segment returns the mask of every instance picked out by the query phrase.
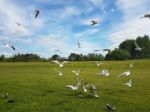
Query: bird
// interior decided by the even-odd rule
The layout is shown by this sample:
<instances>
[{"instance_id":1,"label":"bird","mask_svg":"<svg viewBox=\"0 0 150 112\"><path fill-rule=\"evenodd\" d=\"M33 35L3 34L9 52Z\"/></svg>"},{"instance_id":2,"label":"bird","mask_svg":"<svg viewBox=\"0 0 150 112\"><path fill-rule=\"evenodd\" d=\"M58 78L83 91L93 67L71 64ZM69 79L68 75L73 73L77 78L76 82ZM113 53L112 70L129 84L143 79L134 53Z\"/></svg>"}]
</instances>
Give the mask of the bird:
<instances>
[{"instance_id":1,"label":"bird","mask_svg":"<svg viewBox=\"0 0 150 112\"><path fill-rule=\"evenodd\" d=\"M141 49L136 41L134 41L135 49L137 51L141 51L142 49L142 47Z\"/></svg>"},{"instance_id":2,"label":"bird","mask_svg":"<svg viewBox=\"0 0 150 112\"><path fill-rule=\"evenodd\" d=\"M110 53L111 55L112 50L110 49L103 49L103 51L107 51L109 55Z\"/></svg>"},{"instance_id":3,"label":"bird","mask_svg":"<svg viewBox=\"0 0 150 112\"><path fill-rule=\"evenodd\" d=\"M74 73L76 75L80 75L80 73L83 69L82 68L76 71L74 70L71 72Z\"/></svg>"},{"instance_id":4,"label":"bird","mask_svg":"<svg viewBox=\"0 0 150 112\"><path fill-rule=\"evenodd\" d=\"M64 74L55 68L54 70L57 71L59 76L62 76Z\"/></svg>"},{"instance_id":5,"label":"bird","mask_svg":"<svg viewBox=\"0 0 150 112\"><path fill-rule=\"evenodd\" d=\"M14 46L6 43L3 43L3 45L7 48L9 48L15 51L16 50Z\"/></svg>"},{"instance_id":6,"label":"bird","mask_svg":"<svg viewBox=\"0 0 150 112\"><path fill-rule=\"evenodd\" d=\"M125 85L131 87L132 85L132 79L129 80L129 81L125 83Z\"/></svg>"},{"instance_id":7,"label":"bird","mask_svg":"<svg viewBox=\"0 0 150 112\"><path fill-rule=\"evenodd\" d=\"M103 64L103 63L96 61L96 65L99 66Z\"/></svg>"},{"instance_id":8,"label":"bird","mask_svg":"<svg viewBox=\"0 0 150 112\"><path fill-rule=\"evenodd\" d=\"M111 104L106 104L107 109L109 112L113 112L116 111L116 108L110 105Z\"/></svg>"},{"instance_id":9,"label":"bird","mask_svg":"<svg viewBox=\"0 0 150 112\"><path fill-rule=\"evenodd\" d=\"M15 23L19 26L21 25L19 22Z\"/></svg>"},{"instance_id":10,"label":"bird","mask_svg":"<svg viewBox=\"0 0 150 112\"><path fill-rule=\"evenodd\" d=\"M81 48L81 45L79 41L78 42L78 48Z\"/></svg>"},{"instance_id":11,"label":"bird","mask_svg":"<svg viewBox=\"0 0 150 112\"><path fill-rule=\"evenodd\" d=\"M98 21L92 20L91 21L91 25L95 25L98 24Z\"/></svg>"},{"instance_id":12,"label":"bird","mask_svg":"<svg viewBox=\"0 0 150 112\"><path fill-rule=\"evenodd\" d=\"M139 18L149 18L150 20L150 14L146 14L142 17Z\"/></svg>"},{"instance_id":13,"label":"bird","mask_svg":"<svg viewBox=\"0 0 150 112\"><path fill-rule=\"evenodd\" d=\"M66 88L69 88L75 91L76 90L78 90L81 84L80 83L76 83L78 84L74 86L72 85L66 85Z\"/></svg>"},{"instance_id":14,"label":"bird","mask_svg":"<svg viewBox=\"0 0 150 112\"><path fill-rule=\"evenodd\" d=\"M99 49L96 49L92 51L97 52L101 50Z\"/></svg>"},{"instance_id":15,"label":"bird","mask_svg":"<svg viewBox=\"0 0 150 112\"><path fill-rule=\"evenodd\" d=\"M124 76L128 76L132 73L130 71L132 70L128 70L124 72L118 76L118 78Z\"/></svg>"},{"instance_id":16,"label":"bird","mask_svg":"<svg viewBox=\"0 0 150 112\"><path fill-rule=\"evenodd\" d=\"M87 87L89 87L88 83L86 82L82 84L83 91L85 92L89 91L87 89Z\"/></svg>"},{"instance_id":17,"label":"bird","mask_svg":"<svg viewBox=\"0 0 150 112\"><path fill-rule=\"evenodd\" d=\"M6 94L2 94L1 96L3 99L7 99L9 94L7 92Z\"/></svg>"},{"instance_id":18,"label":"bird","mask_svg":"<svg viewBox=\"0 0 150 112\"><path fill-rule=\"evenodd\" d=\"M40 13L40 10L36 9L38 10L35 10L35 20L37 18Z\"/></svg>"},{"instance_id":19,"label":"bird","mask_svg":"<svg viewBox=\"0 0 150 112\"><path fill-rule=\"evenodd\" d=\"M132 63L128 66L131 68L133 68L133 63Z\"/></svg>"},{"instance_id":20,"label":"bird","mask_svg":"<svg viewBox=\"0 0 150 112\"><path fill-rule=\"evenodd\" d=\"M63 67L65 65L63 64L68 64L70 62L66 61L60 62L58 60L55 60L51 61L51 62L56 64L60 66L58 67Z\"/></svg>"},{"instance_id":21,"label":"bird","mask_svg":"<svg viewBox=\"0 0 150 112\"><path fill-rule=\"evenodd\" d=\"M105 69L104 69L99 73L98 74L108 77L106 76L109 76L110 75L109 70Z\"/></svg>"},{"instance_id":22,"label":"bird","mask_svg":"<svg viewBox=\"0 0 150 112\"><path fill-rule=\"evenodd\" d=\"M99 96L97 94L97 89L96 85L92 84L91 86L90 93L91 93L93 97L98 98Z\"/></svg>"}]
</instances>

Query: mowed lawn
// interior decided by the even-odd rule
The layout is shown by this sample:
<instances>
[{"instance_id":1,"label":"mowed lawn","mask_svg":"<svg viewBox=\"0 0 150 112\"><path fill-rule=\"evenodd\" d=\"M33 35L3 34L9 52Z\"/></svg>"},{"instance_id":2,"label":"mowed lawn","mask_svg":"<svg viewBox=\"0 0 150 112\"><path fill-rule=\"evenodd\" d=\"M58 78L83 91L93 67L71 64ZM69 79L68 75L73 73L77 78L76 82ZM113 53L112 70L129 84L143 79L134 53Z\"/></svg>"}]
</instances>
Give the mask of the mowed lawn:
<instances>
[{"instance_id":1,"label":"mowed lawn","mask_svg":"<svg viewBox=\"0 0 150 112\"><path fill-rule=\"evenodd\" d=\"M24 63L0 63L0 94L4 94L8 92L9 94L9 98L16 101L13 103L7 103L5 99L0 98L0 112L107 112L106 107L107 102L117 108L117 112L150 112L150 60L132 60L130 61L104 61L102 66L98 67L96 66L95 62L72 62L66 65L62 68L60 68L56 65L51 63L46 62L40 63L41 62L30 63L32 62ZM79 69L84 68L80 75L84 80L90 83L97 83L99 91L98 92L99 98L95 98L88 96L90 95L85 94L83 98L78 98L77 96L78 92L67 89L65 86L69 84L76 84L75 75L70 71ZM134 62L134 67L132 71L130 76L128 77L117 78L118 75L127 70L130 63ZM104 77L96 74L101 70L105 68L107 69L111 68L111 75L108 77ZM133 87L130 88L122 84L126 82L132 78L133 80ZM56 68L65 74L62 76L58 76L54 68Z\"/></svg>"}]
</instances>

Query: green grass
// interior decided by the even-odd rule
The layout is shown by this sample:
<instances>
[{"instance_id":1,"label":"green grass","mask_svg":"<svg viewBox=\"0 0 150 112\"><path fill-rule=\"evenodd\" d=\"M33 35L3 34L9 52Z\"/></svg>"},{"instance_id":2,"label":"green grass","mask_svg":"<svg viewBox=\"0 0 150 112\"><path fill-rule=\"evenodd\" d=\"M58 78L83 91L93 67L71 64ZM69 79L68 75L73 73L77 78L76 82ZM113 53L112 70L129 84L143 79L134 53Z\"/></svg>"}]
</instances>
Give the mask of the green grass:
<instances>
[{"instance_id":1,"label":"green grass","mask_svg":"<svg viewBox=\"0 0 150 112\"><path fill-rule=\"evenodd\" d=\"M55 64L47 63L0 63L0 93L3 94L7 92L9 93L9 97L15 99L15 103L6 103L5 99L0 98L0 112L107 112L106 108L106 104L109 103L116 107L118 112L150 112L150 60L134 60L130 61L103 61L104 65L97 68L95 62L73 62L67 65L63 68L58 68ZM70 71L75 70L79 68L85 68L81 73L81 77L85 80L91 83L95 83L95 82L99 84L99 88L98 95L100 96L98 99L90 97L86 94L84 98L77 98L76 96L77 92L72 91L65 88L65 85L70 84L75 84L75 76ZM127 70L128 66L132 61L134 63L134 67L132 73L131 71L131 76L119 79L115 78L121 73L126 70ZM100 76L96 74L103 68L112 68L110 77L106 77ZM122 85L122 84L131 78L133 78L133 87L130 88ZM54 68L61 70L64 74L62 77L58 76Z\"/></svg>"}]
</instances>

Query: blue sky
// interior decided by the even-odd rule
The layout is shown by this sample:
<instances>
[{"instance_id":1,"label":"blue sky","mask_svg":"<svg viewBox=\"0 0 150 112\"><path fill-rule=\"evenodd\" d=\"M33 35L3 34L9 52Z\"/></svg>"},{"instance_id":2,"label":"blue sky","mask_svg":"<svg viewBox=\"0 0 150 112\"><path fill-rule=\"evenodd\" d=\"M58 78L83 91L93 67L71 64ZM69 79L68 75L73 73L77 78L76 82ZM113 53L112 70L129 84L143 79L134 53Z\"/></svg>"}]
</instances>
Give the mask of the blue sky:
<instances>
[{"instance_id":1,"label":"blue sky","mask_svg":"<svg viewBox=\"0 0 150 112\"><path fill-rule=\"evenodd\" d=\"M126 39L130 39L145 35L145 34L150 35L150 19L138 19L146 13L150 13L150 9L149 4L150 4L150 0L0 0L0 42L1 46L0 49L0 53L8 56L14 55L16 53L36 53L44 57L49 57L54 54L57 48L63 52L62 56L68 56L72 52L78 53L82 53L86 54L91 52L95 49L110 48L112 49L118 47L119 43ZM3 47L2 43L7 42L16 46L16 51L11 50ZM38 8L41 12L37 19L34 18L34 11ZM93 26L89 25L91 20L96 20L100 22L100 24ZM77 42L79 41L82 47L80 50L77 46ZM17 22L21 23L20 27L17 26ZM102 51L101 53L105 55Z\"/></svg>"}]
</instances>

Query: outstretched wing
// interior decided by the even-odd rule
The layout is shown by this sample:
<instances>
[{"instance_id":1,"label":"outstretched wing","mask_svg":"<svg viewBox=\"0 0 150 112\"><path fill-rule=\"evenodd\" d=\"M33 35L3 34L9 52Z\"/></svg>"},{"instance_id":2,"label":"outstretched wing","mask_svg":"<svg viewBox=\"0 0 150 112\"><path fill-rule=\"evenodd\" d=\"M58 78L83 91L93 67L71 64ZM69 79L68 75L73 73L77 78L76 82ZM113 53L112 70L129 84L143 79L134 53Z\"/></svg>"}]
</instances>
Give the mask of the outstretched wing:
<instances>
[{"instance_id":1,"label":"outstretched wing","mask_svg":"<svg viewBox=\"0 0 150 112\"><path fill-rule=\"evenodd\" d=\"M61 63L59 61L55 60L51 61L51 62L59 65Z\"/></svg>"}]
</instances>

